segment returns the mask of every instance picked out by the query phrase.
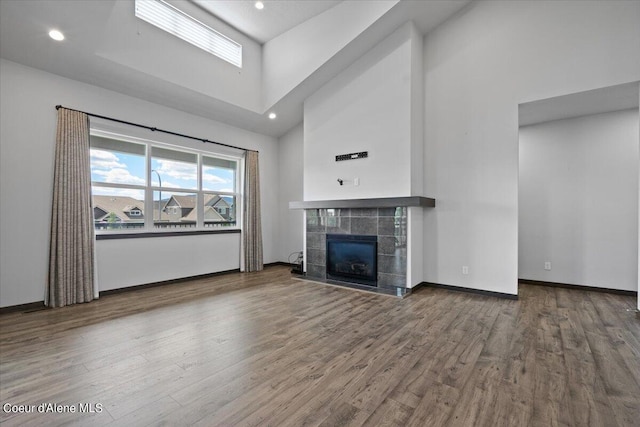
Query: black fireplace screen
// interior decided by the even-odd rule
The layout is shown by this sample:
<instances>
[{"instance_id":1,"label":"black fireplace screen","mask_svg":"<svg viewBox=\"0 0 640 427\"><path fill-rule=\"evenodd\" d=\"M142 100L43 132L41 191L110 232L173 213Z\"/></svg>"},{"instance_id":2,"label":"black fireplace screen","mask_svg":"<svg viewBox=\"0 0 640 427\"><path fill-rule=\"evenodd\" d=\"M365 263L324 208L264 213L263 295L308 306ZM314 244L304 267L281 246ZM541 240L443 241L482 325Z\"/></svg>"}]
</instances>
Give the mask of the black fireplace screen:
<instances>
[{"instance_id":1,"label":"black fireplace screen","mask_svg":"<svg viewBox=\"0 0 640 427\"><path fill-rule=\"evenodd\" d=\"M372 286L377 286L377 236L357 235L327 234L327 250L326 267L327 278L337 280L357 283Z\"/></svg>"}]
</instances>

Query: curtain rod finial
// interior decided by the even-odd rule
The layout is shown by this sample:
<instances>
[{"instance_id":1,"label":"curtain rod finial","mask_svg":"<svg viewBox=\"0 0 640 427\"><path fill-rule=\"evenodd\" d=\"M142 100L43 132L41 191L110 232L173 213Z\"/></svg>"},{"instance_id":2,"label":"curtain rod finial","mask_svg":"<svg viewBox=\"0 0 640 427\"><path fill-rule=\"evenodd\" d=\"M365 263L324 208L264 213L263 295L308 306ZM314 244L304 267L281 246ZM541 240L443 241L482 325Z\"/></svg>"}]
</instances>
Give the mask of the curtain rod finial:
<instances>
[{"instance_id":1,"label":"curtain rod finial","mask_svg":"<svg viewBox=\"0 0 640 427\"><path fill-rule=\"evenodd\" d=\"M61 105L57 105L55 106L56 110L58 110L63 107Z\"/></svg>"}]
</instances>

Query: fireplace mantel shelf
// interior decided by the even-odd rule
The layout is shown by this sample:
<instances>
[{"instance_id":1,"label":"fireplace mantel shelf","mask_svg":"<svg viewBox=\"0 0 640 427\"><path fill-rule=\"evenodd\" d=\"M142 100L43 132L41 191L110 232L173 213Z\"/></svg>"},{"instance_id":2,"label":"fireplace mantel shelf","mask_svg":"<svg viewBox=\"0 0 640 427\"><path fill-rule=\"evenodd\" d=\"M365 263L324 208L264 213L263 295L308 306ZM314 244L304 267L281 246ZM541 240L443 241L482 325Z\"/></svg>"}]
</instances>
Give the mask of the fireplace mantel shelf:
<instances>
[{"instance_id":1,"label":"fireplace mantel shelf","mask_svg":"<svg viewBox=\"0 0 640 427\"><path fill-rule=\"evenodd\" d=\"M409 196L405 197L396 197L378 198L356 199L330 200L308 201L295 201L289 202L289 209L312 209L335 208L373 208L396 207L435 207L435 199L419 196Z\"/></svg>"}]
</instances>

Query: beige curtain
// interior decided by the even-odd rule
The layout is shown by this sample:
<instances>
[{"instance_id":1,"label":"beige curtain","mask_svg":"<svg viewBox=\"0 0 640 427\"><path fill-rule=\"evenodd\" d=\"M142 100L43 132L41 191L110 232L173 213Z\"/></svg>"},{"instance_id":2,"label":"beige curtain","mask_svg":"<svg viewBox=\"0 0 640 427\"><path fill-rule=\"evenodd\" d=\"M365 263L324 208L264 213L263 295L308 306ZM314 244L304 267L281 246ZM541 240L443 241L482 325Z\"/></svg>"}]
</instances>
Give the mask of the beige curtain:
<instances>
[{"instance_id":1,"label":"beige curtain","mask_svg":"<svg viewBox=\"0 0 640 427\"><path fill-rule=\"evenodd\" d=\"M255 271L261 271L263 268L263 250L261 224L260 201L259 174L259 169L258 152L252 151L247 151L245 158L244 202L243 205L243 227L242 231L243 241L243 260L242 271L250 272Z\"/></svg>"},{"instance_id":2,"label":"beige curtain","mask_svg":"<svg viewBox=\"0 0 640 427\"><path fill-rule=\"evenodd\" d=\"M49 275L48 291L45 296L45 303L51 307L60 307L72 304L92 301L94 297L94 239L93 216L91 205L91 189L89 139L89 119L85 113L59 108L58 115L55 156L53 198L51 228Z\"/></svg>"}]
</instances>

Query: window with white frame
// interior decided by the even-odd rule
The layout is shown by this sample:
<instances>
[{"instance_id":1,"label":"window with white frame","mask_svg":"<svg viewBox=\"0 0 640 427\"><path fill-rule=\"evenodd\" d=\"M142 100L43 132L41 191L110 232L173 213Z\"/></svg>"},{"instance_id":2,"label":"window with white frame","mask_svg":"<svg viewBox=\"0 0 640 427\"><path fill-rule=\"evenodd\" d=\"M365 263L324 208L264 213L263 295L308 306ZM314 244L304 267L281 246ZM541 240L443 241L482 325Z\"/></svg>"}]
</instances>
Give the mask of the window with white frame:
<instances>
[{"instance_id":1,"label":"window with white frame","mask_svg":"<svg viewBox=\"0 0 640 427\"><path fill-rule=\"evenodd\" d=\"M90 141L91 173L95 230L100 234L116 232L174 231L225 228L238 228L237 214L241 198L238 173L242 158L189 149L92 130Z\"/></svg>"}]
</instances>

